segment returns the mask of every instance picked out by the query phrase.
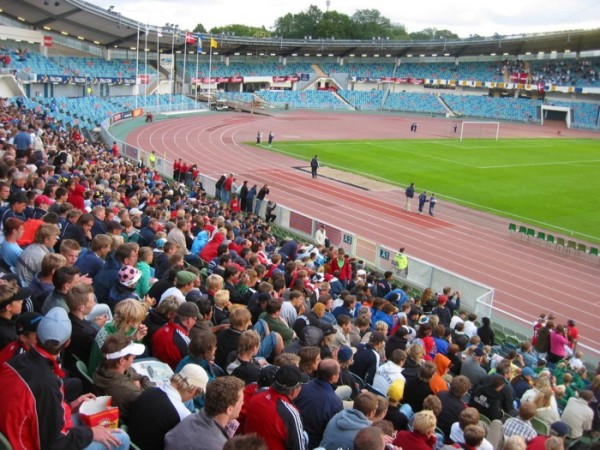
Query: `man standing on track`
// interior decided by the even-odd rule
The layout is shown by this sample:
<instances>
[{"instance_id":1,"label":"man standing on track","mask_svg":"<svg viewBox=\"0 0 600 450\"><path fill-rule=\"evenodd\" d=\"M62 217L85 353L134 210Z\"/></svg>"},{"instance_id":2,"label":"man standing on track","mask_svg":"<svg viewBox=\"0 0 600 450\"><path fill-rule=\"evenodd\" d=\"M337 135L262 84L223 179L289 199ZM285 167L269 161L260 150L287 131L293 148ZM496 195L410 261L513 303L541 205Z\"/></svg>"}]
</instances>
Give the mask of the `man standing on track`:
<instances>
[{"instance_id":1,"label":"man standing on track","mask_svg":"<svg viewBox=\"0 0 600 450\"><path fill-rule=\"evenodd\" d=\"M274 135L272 131L270 131L268 137L268 144L270 148L272 146L273 138L274 140Z\"/></svg>"},{"instance_id":2,"label":"man standing on track","mask_svg":"<svg viewBox=\"0 0 600 450\"><path fill-rule=\"evenodd\" d=\"M427 197L427 192L425 191L419 196L418 200L419 206L418 205L418 210L419 214L422 214L423 213L424 205L429 201Z\"/></svg>"},{"instance_id":3,"label":"man standing on track","mask_svg":"<svg viewBox=\"0 0 600 450\"><path fill-rule=\"evenodd\" d=\"M405 203L405 211L410 212L411 212L411 204L412 200L414 197L414 190L415 184L414 182L409 185L405 191L406 200Z\"/></svg>"},{"instance_id":4,"label":"man standing on track","mask_svg":"<svg viewBox=\"0 0 600 450\"><path fill-rule=\"evenodd\" d=\"M434 213L433 215L434 208L437 202L437 200L435 196L435 193L432 193L429 199L429 214L430 216L434 216Z\"/></svg>"},{"instance_id":5,"label":"man standing on track","mask_svg":"<svg viewBox=\"0 0 600 450\"><path fill-rule=\"evenodd\" d=\"M315 179L317 178L317 170L320 166L319 167L318 155L315 155L312 159L310 164L311 166L311 170L312 178Z\"/></svg>"},{"instance_id":6,"label":"man standing on track","mask_svg":"<svg viewBox=\"0 0 600 450\"><path fill-rule=\"evenodd\" d=\"M261 145L262 136L262 132L260 130L257 132L256 139L256 143L257 145Z\"/></svg>"}]
</instances>

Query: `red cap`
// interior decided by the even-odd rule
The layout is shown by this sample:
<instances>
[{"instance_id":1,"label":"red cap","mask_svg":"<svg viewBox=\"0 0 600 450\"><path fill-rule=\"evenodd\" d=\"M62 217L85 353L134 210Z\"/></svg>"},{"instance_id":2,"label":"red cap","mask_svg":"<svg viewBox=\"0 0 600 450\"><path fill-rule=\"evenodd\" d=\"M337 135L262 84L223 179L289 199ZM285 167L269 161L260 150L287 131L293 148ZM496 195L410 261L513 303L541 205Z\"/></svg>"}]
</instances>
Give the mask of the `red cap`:
<instances>
[{"instance_id":1,"label":"red cap","mask_svg":"<svg viewBox=\"0 0 600 450\"><path fill-rule=\"evenodd\" d=\"M35 204L38 205L44 204L48 205L52 205L56 202L48 197L49 196L43 195L38 195L35 199Z\"/></svg>"}]
</instances>

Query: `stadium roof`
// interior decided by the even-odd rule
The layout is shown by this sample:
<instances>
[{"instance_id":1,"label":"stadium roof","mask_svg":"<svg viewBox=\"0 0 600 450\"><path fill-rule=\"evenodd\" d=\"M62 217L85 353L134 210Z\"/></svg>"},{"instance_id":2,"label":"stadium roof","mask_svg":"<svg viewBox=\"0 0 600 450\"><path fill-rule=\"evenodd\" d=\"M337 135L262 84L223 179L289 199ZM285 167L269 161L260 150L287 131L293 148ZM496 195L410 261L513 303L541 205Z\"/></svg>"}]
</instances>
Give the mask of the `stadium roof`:
<instances>
[{"instance_id":1,"label":"stadium roof","mask_svg":"<svg viewBox=\"0 0 600 450\"><path fill-rule=\"evenodd\" d=\"M235 55L258 54L282 56L317 56L372 56L389 57L421 56L440 56L519 55L570 51L575 52L600 50L600 29L594 29L510 36L476 37L461 40L409 41L393 41L385 39L374 39L370 41L322 39L255 38L231 36L214 36L219 45L217 52L222 55ZM0 0L0 6L3 14L41 31L60 33L108 48L136 49L139 26L142 43L147 25L130 18L124 17L112 8L106 9L81 0ZM155 48L157 38L163 51L170 52L173 43L177 50L183 49L184 41L182 33L172 23L164 26L150 25L148 31L149 48ZM205 52L209 42L204 40Z\"/></svg>"}]
</instances>

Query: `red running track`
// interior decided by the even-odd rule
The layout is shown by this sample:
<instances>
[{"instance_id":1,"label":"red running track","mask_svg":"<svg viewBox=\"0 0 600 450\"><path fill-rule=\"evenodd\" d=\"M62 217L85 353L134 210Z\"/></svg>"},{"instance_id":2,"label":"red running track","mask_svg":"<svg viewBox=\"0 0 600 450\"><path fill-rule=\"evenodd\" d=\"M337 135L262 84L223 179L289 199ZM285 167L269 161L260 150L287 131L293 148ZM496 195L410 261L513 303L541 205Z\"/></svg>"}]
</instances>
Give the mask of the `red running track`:
<instances>
[{"instance_id":1,"label":"red running track","mask_svg":"<svg viewBox=\"0 0 600 450\"><path fill-rule=\"evenodd\" d=\"M507 228L508 220L443 201L438 202L435 218L406 213L402 209L404 199L403 190L395 188L385 191L368 191L323 178L313 181L309 172L298 170L300 166L307 168L309 163L242 143L255 140L257 130L275 133L275 141L312 140L424 138L431 139L448 137L451 129L447 120L355 113L337 114L314 112L291 112L268 116L251 115L243 113L219 113L160 121L140 127L128 135L127 142L148 151L166 152L169 159L181 158L198 164L204 174L217 179L224 172L235 172L239 181L269 185L272 199L281 204L367 238L395 248L405 246L409 254L494 288L495 292L494 306L532 323L541 312L551 312L557 315L560 324L574 318L580 331L580 342L594 349L599 349L600 332L596 322L600 312L600 298L598 291L600 276L600 264L579 256L571 255L509 235ZM537 137L557 138L556 128L510 124L501 124L501 137ZM577 132L561 129L563 137L599 137L594 133ZM418 133L409 133L410 124L416 120L419 124Z\"/></svg>"}]
</instances>

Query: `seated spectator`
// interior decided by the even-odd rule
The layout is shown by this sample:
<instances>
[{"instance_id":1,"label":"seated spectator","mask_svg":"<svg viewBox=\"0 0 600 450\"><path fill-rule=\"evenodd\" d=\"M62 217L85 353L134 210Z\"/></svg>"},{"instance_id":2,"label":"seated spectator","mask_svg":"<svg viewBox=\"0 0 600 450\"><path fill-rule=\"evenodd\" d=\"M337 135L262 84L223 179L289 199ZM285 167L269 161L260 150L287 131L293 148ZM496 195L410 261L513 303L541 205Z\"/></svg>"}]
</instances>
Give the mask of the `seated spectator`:
<instances>
[{"instance_id":1,"label":"seated spectator","mask_svg":"<svg viewBox=\"0 0 600 450\"><path fill-rule=\"evenodd\" d=\"M141 277L141 272L133 266L123 265L119 270L118 274L119 278L118 282L109 290L108 301L109 305L116 305L123 300L130 299L141 301L141 299L135 292L136 285Z\"/></svg>"},{"instance_id":2,"label":"seated spectator","mask_svg":"<svg viewBox=\"0 0 600 450\"><path fill-rule=\"evenodd\" d=\"M235 360L228 365L226 369L227 373L244 381L246 385L257 382L260 375L260 364L255 358L258 352L260 344L260 338L256 332L252 330L247 330L242 333L239 339L237 352Z\"/></svg>"},{"instance_id":3,"label":"seated spectator","mask_svg":"<svg viewBox=\"0 0 600 450\"><path fill-rule=\"evenodd\" d=\"M380 361L379 349L382 348L385 343L385 336L383 333L376 331L371 334L368 344L359 344L356 354L354 356L354 363L350 366L350 370L364 380L367 384L373 384L375 375Z\"/></svg>"},{"instance_id":4,"label":"seated spectator","mask_svg":"<svg viewBox=\"0 0 600 450\"><path fill-rule=\"evenodd\" d=\"M7 362L0 369L0 395L3 400L4 407L0 409L0 429L14 448L39 448L40 443L53 443L59 448L86 448L94 442L101 446L115 450L125 450L129 448L129 437L122 430L110 429L100 425L91 428L83 425L75 425L71 414L78 409L83 402L94 396L87 394L66 405L61 380L62 372L56 360L63 349L68 345L71 334L71 325L66 312L61 308L53 308L39 323L37 332L38 342L30 351ZM14 419L19 417L18 424Z\"/></svg>"},{"instance_id":5,"label":"seated spectator","mask_svg":"<svg viewBox=\"0 0 600 450\"><path fill-rule=\"evenodd\" d=\"M396 380L401 379L403 383L406 381L402 373L402 367L406 359L406 352L399 349L391 353L388 361L378 367L374 379L373 388L384 394L388 391L390 385Z\"/></svg>"},{"instance_id":6,"label":"seated spectator","mask_svg":"<svg viewBox=\"0 0 600 450\"><path fill-rule=\"evenodd\" d=\"M109 395L112 399L111 405L119 407L119 416L123 422L127 423L130 416L129 409L134 400L139 396L142 391L154 385L148 377L140 375L131 367L135 356L139 356L144 353L145 349L143 345L134 343L130 338L120 333L109 336L105 341L101 350L104 358L101 364L93 375L95 391L102 395Z\"/></svg>"},{"instance_id":7,"label":"seated spectator","mask_svg":"<svg viewBox=\"0 0 600 450\"><path fill-rule=\"evenodd\" d=\"M449 439L452 442L461 445L466 443L466 436L464 435L464 431L467 427L480 424L480 415L477 409L469 407L462 410L458 416L458 421L453 423L450 430ZM488 435L497 434L499 438L502 438L502 423L498 420L496 420L489 426ZM480 450L492 450L497 447L493 445L484 437L481 443L476 447ZM492 426L494 429L493 433L491 430Z\"/></svg>"},{"instance_id":8,"label":"seated spectator","mask_svg":"<svg viewBox=\"0 0 600 450\"><path fill-rule=\"evenodd\" d=\"M270 330L277 333L282 336L284 344L285 345L289 344L292 339L296 337L296 333L282 320L280 318L280 314L282 306L282 300L277 298L271 298L267 303L267 309L259 317L266 322Z\"/></svg>"},{"instance_id":9,"label":"seated spectator","mask_svg":"<svg viewBox=\"0 0 600 450\"><path fill-rule=\"evenodd\" d=\"M35 234L35 242L27 247L20 256L19 261L16 268L16 272L23 286L28 286L36 274L40 271L43 258L46 254L53 252L53 248L57 241L59 232L58 228L54 225L48 224L44 224L38 228Z\"/></svg>"},{"instance_id":10,"label":"seated spectator","mask_svg":"<svg viewBox=\"0 0 600 450\"><path fill-rule=\"evenodd\" d=\"M358 387L349 369L349 368L353 362L353 351L351 347L343 346L338 349L337 355L337 359L340 365L340 376L337 384L336 393L343 400L355 400L360 392ZM350 388L350 392L348 393L348 388ZM343 392L345 394L339 394Z\"/></svg>"},{"instance_id":11,"label":"seated spectator","mask_svg":"<svg viewBox=\"0 0 600 450\"><path fill-rule=\"evenodd\" d=\"M431 450L437 441L435 434L436 422L436 418L433 412L428 410L424 410L415 414L413 422L413 431L409 431L403 430L399 432L393 442L393 445L412 450Z\"/></svg>"},{"instance_id":12,"label":"seated spectator","mask_svg":"<svg viewBox=\"0 0 600 450\"><path fill-rule=\"evenodd\" d=\"M183 366L182 370L171 377L170 382L158 387L148 388L139 395L132 404L130 410L130 417L128 429L132 441L141 448L145 450L162 450L165 445L164 439L166 434L192 413L186 408L185 403L201 395L205 392L209 379L205 371L199 366L195 364L188 364Z\"/></svg>"},{"instance_id":13,"label":"seated spectator","mask_svg":"<svg viewBox=\"0 0 600 450\"><path fill-rule=\"evenodd\" d=\"M42 305L42 313L45 314L54 307L62 307L67 313L69 310L66 301L66 297L71 288L79 282L79 269L75 267L70 267L64 266L55 271L52 279L54 288Z\"/></svg>"},{"instance_id":14,"label":"seated spectator","mask_svg":"<svg viewBox=\"0 0 600 450\"><path fill-rule=\"evenodd\" d=\"M481 339L482 345L487 345L494 346L495 342L494 338L495 336L494 332L490 325L490 319L487 317L482 317L482 325L477 330L477 334Z\"/></svg>"},{"instance_id":15,"label":"seated spectator","mask_svg":"<svg viewBox=\"0 0 600 450\"><path fill-rule=\"evenodd\" d=\"M389 387L387 394L388 400L389 402L386 414L384 420L391 422L395 431L406 429L408 423L408 415L412 415L412 410L409 411L408 405L400 405L400 401L403 399L405 383L403 379L396 379Z\"/></svg>"},{"instance_id":16,"label":"seated spectator","mask_svg":"<svg viewBox=\"0 0 600 450\"><path fill-rule=\"evenodd\" d=\"M179 301L173 296L165 298L156 308L150 308L146 317L143 323L147 328L147 333L144 337L143 342L149 354L153 354L152 349L152 338L158 329L159 329L168 323L173 321L180 305Z\"/></svg>"},{"instance_id":17,"label":"seated spectator","mask_svg":"<svg viewBox=\"0 0 600 450\"><path fill-rule=\"evenodd\" d=\"M87 320L86 316L90 315L96 304L95 298L92 286L80 283L73 286L68 293L65 300L69 311L69 317L72 326L71 343L65 351L64 364L65 368L72 374L77 374L76 365L76 360L88 361L90 358L91 351L98 329L103 327L108 319L108 316L97 316L93 323Z\"/></svg>"},{"instance_id":18,"label":"seated spectator","mask_svg":"<svg viewBox=\"0 0 600 450\"><path fill-rule=\"evenodd\" d=\"M29 286L30 292L30 297L32 301L34 310L41 313L43 303L54 288L52 281L55 271L66 264L66 259L61 255L52 253L48 253L43 258L40 272L33 278Z\"/></svg>"},{"instance_id":19,"label":"seated spectator","mask_svg":"<svg viewBox=\"0 0 600 450\"><path fill-rule=\"evenodd\" d=\"M309 437L308 444L308 448L313 448L318 447L328 422L332 417L343 409L342 400L337 396L333 387L338 382L340 371L338 362L332 359L327 359L319 362L316 374L316 378L307 383L303 388L295 402L300 412L304 427Z\"/></svg>"},{"instance_id":20,"label":"seated spectator","mask_svg":"<svg viewBox=\"0 0 600 450\"><path fill-rule=\"evenodd\" d=\"M595 400L593 392L589 390L583 390L578 397L571 397L568 401L566 406L561 416L561 421L567 424L571 429L570 437L573 439L578 439L587 431L591 430L593 421L594 415L591 405Z\"/></svg>"},{"instance_id":21,"label":"seated spectator","mask_svg":"<svg viewBox=\"0 0 600 450\"><path fill-rule=\"evenodd\" d=\"M226 443L230 436L228 431L232 425L231 422L238 418L242 407L244 398L243 394L244 382L235 377L225 376L216 379L207 385L205 397L206 401L205 407L197 414L190 414L166 434L164 441L164 450L192 450L200 448L210 450L221 450ZM269 416L265 415L256 418L268 422L263 419ZM201 444L198 443L201 438Z\"/></svg>"},{"instance_id":22,"label":"seated spectator","mask_svg":"<svg viewBox=\"0 0 600 450\"><path fill-rule=\"evenodd\" d=\"M356 435L351 446L355 450L383 450L387 448L384 432L380 428L373 426L369 426L360 430Z\"/></svg>"},{"instance_id":23,"label":"seated spectator","mask_svg":"<svg viewBox=\"0 0 600 450\"><path fill-rule=\"evenodd\" d=\"M183 304L186 300L186 295L194 288L194 284L198 276L190 271L181 270L176 273L175 279L176 283L175 286L171 287L164 291L160 298L159 304L167 297L173 295ZM149 292L152 294L152 291Z\"/></svg>"},{"instance_id":24,"label":"seated spectator","mask_svg":"<svg viewBox=\"0 0 600 450\"><path fill-rule=\"evenodd\" d=\"M373 393L366 392L359 395L354 402L352 409L345 409L333 416L326 426L320 446L328 450L336 450L339 448L352 448L352 443L357 433L362 429L371 425L371 422L375 416L378 405L377 397Z\"/></svg>"},{"instance_id":25,"label":"seated spectator","mask_svg":"<svg viewBox=\"0 0 600 450\"><path fill-rule=\"evenodd\" d=\"M23 250L17 242L23 234L24 230L23 226L24 222L16 217L10 217L5 221L4 228L4 240L0 245L0 249L1 257L7 268L11 270L11 272L16 273L16 268L19 258L23 252Z\"/></svg>"},{"instance_id":26,"label":"seated spectator","mask_svg":"<svg viewBox=\"0 0 600 450\"><path fill-rule=\"evenodd\" d=\"M304 449L306 445L305 435L299 412L292 403L298 396L302 388L309 380L308 376L300 371L297 367L286 365L280 367L275 374L274 380L269 389L253 396L247 408L247 414L244 429L244 434L255 433L266 441L269 449L274 450L292 449L299 450ZM264 420L267 416L270 420Z\"/></svg>"},{"instance_id":27,"label":"seated spectator","mask_svg":"<svg viewBox=\"0 0 600 450\"><path fill-rule=\"evenodd\" d=\"M549 432L549 436L539 435L529 441L527 447L528 450L545 450L551 448L561 448L559 447L547 447L546 444L551 438L559 439L558 444L562 443L563 448L567 448L567 442L564 441L568 438L571 431L570 427L564 422L557 421L550 425Z\"/></svg>"},{"instance_id":28,"label":"seated spectator","mask_svg":"<svg viewBox=\"0 0 600 450\"><path fill-rule=\"evenodd\" d=\"M217 325L228 322L229 318L229 313L228 309L231 304L229 300L230 294L228 290L222 289L214 292L214 304L212 318L212 324Z\"/></svg>"},{"instance_id":29,"label":"seated spectator","mask_svg":"<svg viewBox=\"0 0 600 450\"><path fill-rule=\"evenodd\" d=\"M560 417L558 411L552 408L551 400L554 395L554 390L546 388L541 391L534 400L536 408L535 418L545 423L549 429L553 422L559 421Z\"/></svg>"},{"instance_id":30,"label":"seated spectator","mask_svg":"<svg viewBox=\"0 0 600 450\"><path fill-rule=\"evenodd\" d=\"M536 437L537 433L534 429L530 422L533 417L535 417L536 409L535 403L530 402L521 404L519 408L517 417L510 417L504 422L503 431L505 440L514 435L520 436L527 442Z\"/></svg>"},{"instance_id":31,"label":"seated spectator","mask_svg":"<svg viewBox=\"0 0 600 450\"><path fill-rule=\"evenodd\" d=\"M426 361L420 366L417 378L413 378L406 381L403 401L411 406L413 412L420 412L423 408L423 402L427 396L434 394L430 386L431 379L437 369L435 365L431 361Z\"/></svg>"},{"instance_id":32,"label":"seated spectator","mask_svg":"<svg viewBox=\"0 0 600 450\"><path fill-rule=\"evenodd\" d=\"M118 246L115 252L111 254L107 257L105 265L99 271L94 278L94 289L99 303L109 303L109 293L112 287L119 283L119 271L123 265L135 266L137 262L139 247L136 243L126 243ZM114 311L115 304L110 304L112 310Z\"/></svg>"},{"instance_id":33,"label":"seated spectator","mask_svg":"<svg viewBox=\"0 0 600 450\"><path fill-rule=\"evenodd\" d=\"M20 290L16 280L14 280L0 285L0 350L18 339L18 336L15 327L15 319L22 312L24 297L23 298L24 291Z\"/></svg>"},{"instance_id":34,"label":"seated spectator","mask_svg":"<svg viewBox=\"0 0 600 450\"><path fill-rule=\"evenodd\" d=\"M111 250L112 242L111 238L105 234L98 234L92 239L89 251L85 252L76 262L75 265L80 269L80 273L87 276L92 279L96 276L99 271L104 267L105 260Z\"/></svg>"},{"instance_id":35,"label":"seated spectator","mask_svg":"<svg viewBox=\"0 0 600 450\"><path fill-rule=\"evenodd\" d=\"M249 311L244 308L234 310L230 315L230 327L222 330L217 333L217 347L215 355L215 363L222 368L226 367L230 360L229 357L230 353L237 351L238 343L241 334L251 326L251 315Z\"/></svg>"},{"instance_id":36,"label":"seated spectator","mask_svg":"<svg viewBox=\"0 0 600 450\"><path fill-rule=\"evenodd\" d=\"M445 436L451 436L451 428L456 421L456 419L467 407L462 400L469 390L471 385L467 377L461 376L457 376L451 381L449 390L440 392L437 395L440 400L442 405L442 409L440 413L437 417L437 423L439 428L441 429ZM479 416L478 411L476 416ZM476 411L473 407L472 409Z\"/></svg>"},{"instance_id":37,"label":"seated spectator","mask_svg":"<svg viewBox=\"0 0 600 450\"><path fill-rule=\"evenodd\" d=\"M190 330L195 326L200 316L199 310L196 304L191 302L184 302L179 307L173 321L164 325L153 334L152 343L153 356L175 369L177 365L188 353L188 346L190 342L189 335Z\"/></svg>"},{"instance_id":38,"label":"seated spectator","mask_svg":"<svg viewBox=\"0 0 600 450\"><path fill-rule=\"evenodd\" d=\"M37 327L43 316L39 313L35 312L24 312L17 317L15 321L15 328L17 336L17 340L7 344L4 348L0 350L0 365L14 357L30 350L37 342Z\"/></svg>"},{"instance_id":39,"label":"seated spectator","mask_svg":"<svg viewBox=\"0 0 600 450\"><path fill-rule=\"evenodd\" d=\"M501 406L502 394L505 384L504 378L500 375L492 375L485 384L476 387L472 393L469 405L476 408L479 412L487 417L491 420L498 419L502 419L503 414L502 406Z\"/></svg>"},{"instance_id":40,"label":"seated spectator","mask_svg":"<svg viewBox=\"0 0 600 450\"><path fill-rule=\"evenodd\" d=\"M466 353L466 357L462 364L460 374L466 376L470 381L472 386L478 386L487 374L485 369L481 365L484 358L484 353L482 349L475 347L469 347Z\"/></svg>"},{"instance_id":41,"label":"seated spectator","mask_svg":"<svg viewBox=\"0 0 600 450\"><path fill-rule=\"evenodd\" d=\"M438 394L440 392L448 390L448 382L444 378L449 371L449 367L451 363L447 357L442 354L437 354L434 359L434 363L436 366L436 371L432 377L430 382L430 386L434 394Z\"/></svg>"},{"instance_id":42,"label":"seated spectator","mask_svg":"<svg viewBox=\"0 0 600 450\"><path fill-rule=\"evenodd\" d=\"M93 374L102 360L101 348L106 338L111 335L120 332L131 338L136 342L141 341L147 333L147 327L142 323L146 316L147 312L147 305L136 300L130 299L122 301L118 304L112 321L107 322L98 332L93 344L88 365L88 371Z\"/></svg>"}]
</instances>

